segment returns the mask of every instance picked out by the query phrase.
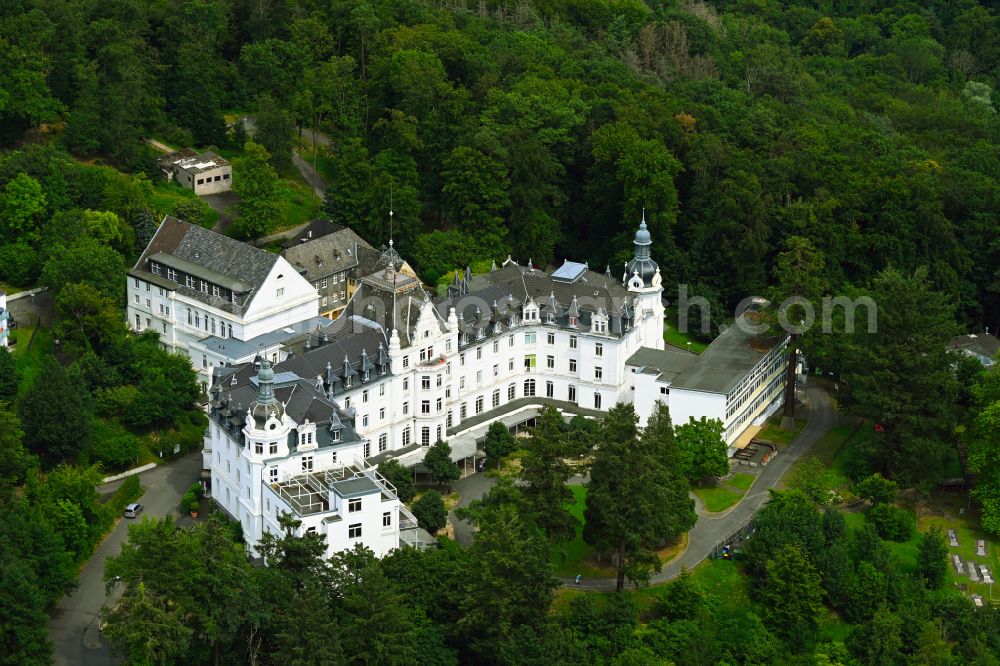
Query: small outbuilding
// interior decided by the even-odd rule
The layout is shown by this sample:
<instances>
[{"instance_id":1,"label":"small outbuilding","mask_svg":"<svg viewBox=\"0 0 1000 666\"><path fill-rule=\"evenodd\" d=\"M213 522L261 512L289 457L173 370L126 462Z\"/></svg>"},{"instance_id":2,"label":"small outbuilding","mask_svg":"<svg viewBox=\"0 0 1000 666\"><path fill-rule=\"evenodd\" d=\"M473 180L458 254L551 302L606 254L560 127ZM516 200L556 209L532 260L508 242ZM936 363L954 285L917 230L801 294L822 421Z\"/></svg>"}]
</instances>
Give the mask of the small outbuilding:
<instances>
[{"instance_id":1,"label":"small outbuilding","mask_svg":"<svg viewBox=\"0 0 1000 666\"><path fill-rule=\"evenodd\" d=\"M184 187L193 191L198 195L212 194L232 190L232 167L227 160L212 152L199 153L188 148L165 155L158 159L158 164L167 181L174 180Z\"/></svg>"}]
</instances>

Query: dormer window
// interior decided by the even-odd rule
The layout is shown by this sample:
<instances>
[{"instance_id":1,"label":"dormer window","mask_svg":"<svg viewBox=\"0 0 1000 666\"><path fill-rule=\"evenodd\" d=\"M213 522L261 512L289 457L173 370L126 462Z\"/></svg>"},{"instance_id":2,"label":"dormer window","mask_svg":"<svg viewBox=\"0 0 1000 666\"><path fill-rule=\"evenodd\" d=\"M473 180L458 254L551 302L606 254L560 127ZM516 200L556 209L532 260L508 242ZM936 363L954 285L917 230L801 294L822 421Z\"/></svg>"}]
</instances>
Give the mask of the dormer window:
<instances>
[{"instance_id":1,"label":"dormer window","mask_svg":"<svg viewBox=\"0 0 1000 666\"><path fill-rule=\"evenodd\" d=\"M366 369L363 373L363 381L368 381L370 378L370 371Z\"/></svg>"},{"instance_id":2,"label":"dormer window","mask_svg":"<svg viewBox=\"0 0 1000 666\"><path fill-rule=\"evenodd\" d=\"M388 365L384 364L380 366L379 371L379 375L385 375L387 372L387 366Z\"/></svg>"},{"instance_id":3,"label":"dormer window","mask_svg":"<svg viewBox=\"0 0 1000 666\"><path fill-rule=\"evenodd\" d=\"M546 323L550 324L554 323L554 315L550 313L548 313L546 319Z\"/></svg>"},{"instance_id":4,"label":"dormer window","mask_svg":"<svg viewBox=\"0 0 1000 666\"><path fill-rule=\"evenodd\" d=\"M498 322L494 322L493 327L493 333L499 333L501 329L501 324Z\"/></svg>"},{"instance_id":5,"label":"dormer window","mask_svg":"<svg viewBox=\"0 0 1000 666\"><path fill-rule=\"evenodd\" d=\"M151 266L151 272L156 275L161 275L161 266L158 264L152 261Z\"/></svg>"},{"instance_id":6,"label":"dormer window","mask_svg":"<svg viewBox=\"0 0 1000 666\"><path fill-rule=\"evenodd\" d=\"M200 284L201 289L202 293L208 294L209 292L209 283L203 280L202 280Z\"/></svg>"},{"instance_id":7,"label":"dormer window","mask_svg":"<svg viewBox=\"0 0 1000 666\"><path fill-rule=\"evenodd\" d=\"M177 282L177 274L176 270L168 267L166 273L167 278L173 281Z\"/></svg>"},{"instance_id":8,"label":"dormer window","mask_svg":"<svg viewBox=\"0 0 1000 666\"><path fill-rule=\"evenodd\" d=\"M351 378L350 376L345 378L344 383L345 389L351 387L352 383L352 376Z\"/></svg>"},{"instance_id":9,"label":"dormer window","mask_svg":"<svg viewBox=\"0 0 1000 666\"><path fill-rule=\"evenodd\" d=\"M331 441L336 442L341 442L341 429L336 429L331 431Z\"/></svg>"},{"instance_id":10,"label":"dormer window","mask_svg":"<svg viewBox=\"0 0 1000 666\"><path fill-rule=\"evenodd\" d=\"M477 339L481 339L485 337L485 329L483 328L479 328L477 332Z\"/></svg>"},{"instance_id":11,"label":"dormer window","mask_svg":"<svg viewBox=\"0 0 1000 666\"><path fill-rule=\"evenodd\" d=\"M194 288L195 284L195 282L193 276L187 275L185 281L186 286L190 288Z\"/></svg>"},{"instance_id":12,"label":"dormer window","mask_svg":"<svg viewBox=\"0 0 1000 666\"><path fill-rule=\"evenodd\" d=\"M569 319L569 326L574 327L578 326L578 318L574 316L570 316Z\"/></svg>"}]
</instances>

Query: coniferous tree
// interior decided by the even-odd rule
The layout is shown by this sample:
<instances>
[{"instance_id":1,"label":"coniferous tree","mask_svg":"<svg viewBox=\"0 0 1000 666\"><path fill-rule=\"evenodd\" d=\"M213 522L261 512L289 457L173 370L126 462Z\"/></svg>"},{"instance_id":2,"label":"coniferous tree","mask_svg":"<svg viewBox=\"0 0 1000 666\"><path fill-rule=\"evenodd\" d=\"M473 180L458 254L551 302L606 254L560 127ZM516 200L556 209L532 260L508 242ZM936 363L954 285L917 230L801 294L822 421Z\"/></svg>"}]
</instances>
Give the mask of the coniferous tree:
<instances>
[{"instance_id":1,"label":"coniferous tree","mask_svg":"<svg viewBox=\"0 0 1000 666\"><path fill-rule=\"evenodd\" d=\"M620 403L610 410L604 421L601 443L594 456L588 489L584 531L585 541L614 556L618 570L617 590L622 591L626 577L637 584L647 580L652 572L660 569L661 563L655 551L693 526L696 519L693 502L688 496L688 481L679 470L679 456L666 406L659 405L640 438L634 406Z\"/></svg>"},{"instance_id":2,"label":"coniferous tree","mask_svg":"<svg viewBox=\"0 0 1000 666\"><path fill-rule=\"evenodd\" d=\"M567 509L574 498L566 483L574 471L564 460L570 455L563 417L555 408L547 406L542 408L536 420L536 426L525 446L520 477L526 484L522 492L535 512L539 524L553 542L570 541L574 536L579 522Z\"/></svg>"}]
</instances>

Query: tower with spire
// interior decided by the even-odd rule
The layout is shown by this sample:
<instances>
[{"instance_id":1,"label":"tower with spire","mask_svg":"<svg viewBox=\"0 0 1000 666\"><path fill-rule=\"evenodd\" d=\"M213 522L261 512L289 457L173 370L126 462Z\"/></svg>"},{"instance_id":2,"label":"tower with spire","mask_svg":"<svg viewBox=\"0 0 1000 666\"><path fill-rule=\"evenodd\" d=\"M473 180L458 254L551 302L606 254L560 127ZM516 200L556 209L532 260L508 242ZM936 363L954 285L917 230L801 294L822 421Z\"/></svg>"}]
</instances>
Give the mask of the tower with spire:
<instances>
[{"instance_id":1,"label":"tower with spire","mask_svg":"<svg viewBox=\"0 0 1000 666\"><path fill-rule=\"evenodd\" d=\"M642 345L659 349L665 348L663 339L665 310L662 298L663 288L659 267L651 256L652 239L645 220L645 210L633 241L634 249L633 258L626 263L623 284L634 297L636 320L634 324L642 329Z\"/></svg>"},{"instance_id":2,"label":"tower with spire","mask_svg":"<svg viewBox=\"0 0 1000 666\"><path fill-rule=\"evenodd\" d=\"M255 461L267 456L288 455L288 436L290 428L283 404L274 395L274 372L269 361L263 358L257 373L258 395L248 408L243 431L246 443L246 455Z\"/></svg>"}]
</instances>

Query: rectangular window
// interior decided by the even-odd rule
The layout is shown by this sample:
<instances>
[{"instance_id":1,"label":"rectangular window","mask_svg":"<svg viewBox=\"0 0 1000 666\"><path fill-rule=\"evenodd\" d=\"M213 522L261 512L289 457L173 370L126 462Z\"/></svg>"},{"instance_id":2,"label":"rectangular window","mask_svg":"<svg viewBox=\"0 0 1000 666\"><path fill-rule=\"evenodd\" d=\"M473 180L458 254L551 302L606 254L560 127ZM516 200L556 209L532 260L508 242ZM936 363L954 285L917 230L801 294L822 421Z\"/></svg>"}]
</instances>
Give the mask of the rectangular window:
<instances>
[{"instance_id":1,"label":"rectangular window","mask_svg":"<svg viewBox=\"0 0 1000 666\"><path fill-rule=\"evenodd\" d=\"M410 427L405 427L402 433L402 445L404 448L410 445L411 437Z\"/></svg>"},{"instance_id":2,"label":"rectangular window","mask_svg":"<svg viewBox=\"0 0 1000 666\"><path fill-rule=\"evenodd\" d=\"M380 453L387 450L388 442L388 436L385 432L379 435L378 442L378 450Z\"/></svg>"},{"instance_id":3,"label":"rectangular window","mask_svg":"<svg viewBox=\"0 0 1000 666\"><path fill-rule=\"evenodd\" d=\"M354 513L362 511L362 500L359 498L349 499L348 505L348 509L349 513Z\"/></svg>"},{"instance_id":4,"label":"rectangular window","mask_svg":"<svg viewBox=\"0 0 1000 666\"><path fill-rule=\"evenodd\" d=\"M439 413L441 412L443 407L443 403L442 398L438 397L436 400L436 412Z\"/></svg>"},{"instance_id":5,"label":"rectangular window","mask_svg":"<svg viewBox=\"0 0 1000 666\"><path fill-rule=\"evenodd\" d=\"M601 407L602 400L601 399L601 394L596 392L595 391L594 398L594 408L596 409L600 409Z\"/></svg>"},{"instance_id":6,"label":"rectangular window","mask_svg":"<svg viewBox=\"0 0 1000 666\"><path fill-rule=\"evenodd\" d=\"M362 403L364 404L368 404L369 394L367 389L362 391Z\"/></svg>"},{"instance_id":7,"label":"rectangular window","mask_svg":"<svg viewBox=\"0 0 1000 666\"><path fill-rule=\"evenodd\" d=\"M576 403L576 387L571 384L568 388L568 401L572 403Z\"/></svg>"},{"instance_id":8,"label":"rectangular window","mask_svg":"<svg viewBox=\"0 0 1000 666\"><path fill-rule=\"evenodd\" d=\"M139 314L135 314L135 329L139 330L142 328L141 323L141 318Z\"/></svg>"},{"instance_id":9,"label":"rectangular window","mask_svg":"<svg viewBox=\"0 0 1000 666\"><path fill-rule=\"evenodd\" d=\"M594 375L595 381L601 381L603 377L603 371L602 367L599 367L599 366L594 368Z\"/></svg>"},{"instance_id":10,"label":"rectangular window","mask_svg":"<svg viewBox=\"0 0 1000 666\"><path fill-rule=\"evenodd\" d=\"M421 390L429 390L431 387L431 380L429 376L421 376Z\"/></svg>"},{"instance_id":11,"label":"rectangular window","mask_svg":"<svg viewBox=\"0 0 1000 666\"><path fill-rule=\"evenodd\" d=\"M429 447L431 443L430 440L430 427L423 427L421 431L421 445L424 447Z\"/></svg>"},{"instance_id":12,"label":"rectangular window","mask_svg":"<svg viewBox=\"0 0 1000 666\"><path fill-rule=\"evenodd\" d=\"M596 343L595 346L595 356L599 357L603 356L603 344L601 343Z\"/></svg>"},{"instance_id":13,"label":"rectangular window","mask_svg":"<svg viewBox=\"0 0 1000 666\"><path fill-rule=\"evenodd\" d=\"M269 443L269 454L272 455L276 455L278 452L278 446L277 442L273 442Z\"/></svg>"},{"instance_id":14,"label":"rectangular window","mask_svg":"<svg viewBox=\"0 0 1000 666\"><path fill-rule=\"evenodd\" d=\"M499 349L499 341L495 340L493 343L493 351L494 353L498 353Z\"/></svg>"},{"instance_id":15,"label":"rectangular window","mask_svg":"<svg viewBox=\"0 0 1000 666\"><path fill-rule=\"evenodd\" d=\"M421 400L421 414L430 414L431 410L430 405L430 400Z\"/></svg>"},{"instance_id":16,"label":"rectangular window","mask_svg":"<svg viewBox=\"0 0 1000 666\"><path fill-rule=\"evenodd\" d=\"M467 403L462 402L460 406L460 419L465 419L467 416Z\"/></svg>"},{"instance_id":17,"label":"rectangular window","mask_svg":"<svg viewBox=\"0 0 1000 666\"><path fill-rule=\"evenodd\" d=\"M482 358L482 347L478 347L476 350L476 356L477 360L481 360Z\"/></svg>"},{"instance_id":18,"label":"rectangular window","mask_svg":"<svg viewBox=\"0 0 1000 666\"><path fill-rule=\"evenodd\" d=\"M311 472L313 469L313 456L306 456L302 458L301 467L303 472Z\"/></svg>"},{"instance_id":19,"label":"rectangular window","mask_svg":"<svg viewBox=\"0 0 1000 666\"><path fill-rule=\"evenodd\" d=\"M263 453L263 443L261 442L255 442L254 445L254 449L256 454L258 455L262 455Z\"/></svg>"},{"instance_id":20,"label":"rectangular window","mask_svg":"<svg viewBox=\"0 0 1000 666\"><path fill-rule=\"evenodd\" d=\"M507 397L508 401L514 400L516 393L516 387L513 383L508 385Z\"/></svg>"},{"instance_id":21,"label":"rectangular window","mask_svg":"<svg viewBox=\"0 0 1000 666\"><path fill-rule=\"evenodd\" d=\"M497 364L493 364L493 376L495 377L499 376L499 367Z\"/></svg>"},{"instance_id":22,"label":"rectangular window","mask_svg":"<svg viewBox=\"0 0 1000 666\"><path fill-rule=\"evenodd\" d=\"M362 416L362 427L367 428L369 424L369 418L367 414L366 414Z\"/></svg>"},{"instance_id":23,"label":"rectangular window","mask_svg":"<svg viewBox=\"0 0 1000 666\"><path fill-rule=\"evenodd\" d=\"M278 479L278 471L277 467L269 467L269 479L270 483L276 483Z\"/></svg>"},{"instance_id":24,"label":"rectangular window","mask_svg":"<svg viewBox=\"0 0 1000 666\"><path fill-rule=\"evenodd\" d=\"M219 286L217 285L213 285L212 288L213 296L218 297L221 295L221 290Z\"/></svg>"},{"instance_id":25,"label":"rectangular window","mask_svg":"<svg viewBox=\"0 0 1000 666\"><path fill-rule=\"evenodd\" d=\"M576 359L569 359L569 372L574 373L577 371L577 363Z\"/></svg>"},{"instance_id":26,"label":"rectangular window","mask_svg":"<svg viewBox=\"0 0 1000 666\"><path fill-rule=\"evenodd\" d=\"M328 287L328 278L324 278L320 281L321 283L321 288L325 288L324 289Z\"/></svg>"},{"instance_id":27,"label":"rectangular window","mask_svg":"<svg viewBox=\"0 0 1000 666\"><path fill-rule=\"evenodd\" d=\"M514 344L514 337L515 336L512 335L508 336L508 346L513 348Z\"/></svg>"},{"instance_id":28,"label":"rectangular window","mask_svg":"<svg viewBox=\"0 0 1000 666\"><path fill-rule=\"evenodd\" d=\"M476 376L476 380L477 386L481 384L482 384L482 371L477 371Z\"/></svg>"},{"instance_id":29,"label":"rectangular window","mask_svg":"<svg viewBox=\"0 0 1000 666\"><path fill-rule=\"evenodd\" d=\"M554 386L553 382L549 381L546 384L546 397L550 398L554 398Z\"/></svg>"},{"instance_id":30,"label":"rectangular window","mask_svg":"<svg viewBox=\"0 0 1000 666\"><path fill-rule=\"evenodd\" d=\"M391 512L383 512L382 523L383 527L390 527L392 523Z\"/></svg>"},{"instance_id":31,"label":"rectangular window","mask_svg":"<svg viewBox=\"0 0 1000 666\"><path fill-rule=\"evenodd\" d=\"M536 334L533 332L526 332L524 335L524 340L525 344L535 344L536 340Z\"/></svg>"},{"instance_id":32,"label":"rectangular window","mask_svg":"<svg viewBox=\"0 0 1000 666\"><path fill-rule=\"evenodd\" d=\"M499 389L493 391L492 395L492 399L491 403L493 408L499 407L500 401L500 393Z\"/></svg>"},{"instance_id":33,"label":"rectangular window","mask_svg":"<svg viewBox=\"0 0 1000 666\"><path fill-rule=\"evenodd\" d=\"M569 346L572 350L573 349L577 348L577 336L575 335L570 335L569 338Z\"/></svg>"},{"instance_id":34,"label":"rectangular window","mask_svg":"<svg viewBox=\"0 0 1000 666\"><path fill-rule=\"evenodd\" d=\"M361 538L362 534L362 527L361 523L357 523L349 525L349 538L354 539Z\"/></svg>"},{"instance_id":35,"label":"rectangular window","mask_svg":"<svg viewBox=\"0 0 1000 666\"><path fill-rule=\"evenodd\" d=\"M459 361L460 359L460 366L463 366L464 368L465 362L465 355L463 352L460 356Z\"/></svg>"},{"instance_id":36,"label":"rectangular window","mask_svg":"<svg viewBox=\"0 0 1000 666\"><path fill-rule=\"evenodd\" d=\"M549 369L554 369L555 365L555 357L550 355L546 357L546 367Z\"/></svg>"},{"instance_id":37,"label":"rectangular window","mask_svg":"<svg viewBox=\"0 0 1000 666\"><path fill-rule=\"evenodd\" d=\"M552 332L548 332L547 335L547 344L550 345L554 345L555 343L555 334Z\"/></svg>"},{"instance_id":38,"label":"rectangular window","mask_svg":"<svg viewBox=\"0 0 1000 666\"><path fill-rule=\"evenodd\" d=\"M140 304L140 296L137 292L135 295L134 293L134 300L135 304Z\"/></svg>"},{"instance_id":39,"label":"rectangular window","mask_svg":"<svg viewBox=\"0 0 1000 666\"><path fill-rule=\"evenodd\" d=\"M409 411L409 404L408 402L404 402L402 407L402 411L403 415L408 415Z\"/></svg>"},{"instance_id":40,"label":"rectangular window","mask_svg":"<svg viewBox=\"0 0 1000 666\"><path fill-rule=\"evenodd\" d=\"M483 396L478 396L475 401L475 413L478 414L483 411Z\"/></svg>"},{"instance_id":41,"label":"rectangular window","mask_svg":"<svg viewBox=\"0 0 1000 666\"><path fill-rule=\"evenodd\" d=\"M409 367L409 358L408 356L404 356L402 360L402 367L405 368Z\"/></svg>"},{"instance_id":42,"label":"rectangular window","mask_svg":"<svg viewBox=\"0 0 1000 666\"><path fill-rule=\"evenodd\" d=\"M379 409L379 420L384 422L385 418L385 408L383 407Z\"/></svg>"},{"instance_id":43,"label":"rectangular window","mask_svg":"<svg viewBox=\"0 0 1000 666\"><path fill-rule=\"evenodd\" d=\"M200 284L201 291L206 294L210 293L209 292L209 283L203 280L202 280Z\"/></svg>"},{"instance_id":44,"label":"rectangular window","mask_svg":"<svg viewBox=\"0 0 1000 666\"><path fill-rule=\"evenodd\" d=\"M284 293L284 288L280 287L276 289L276 297L280 298L281 297L282 297Z\"/></svg>"}]
</instances>

